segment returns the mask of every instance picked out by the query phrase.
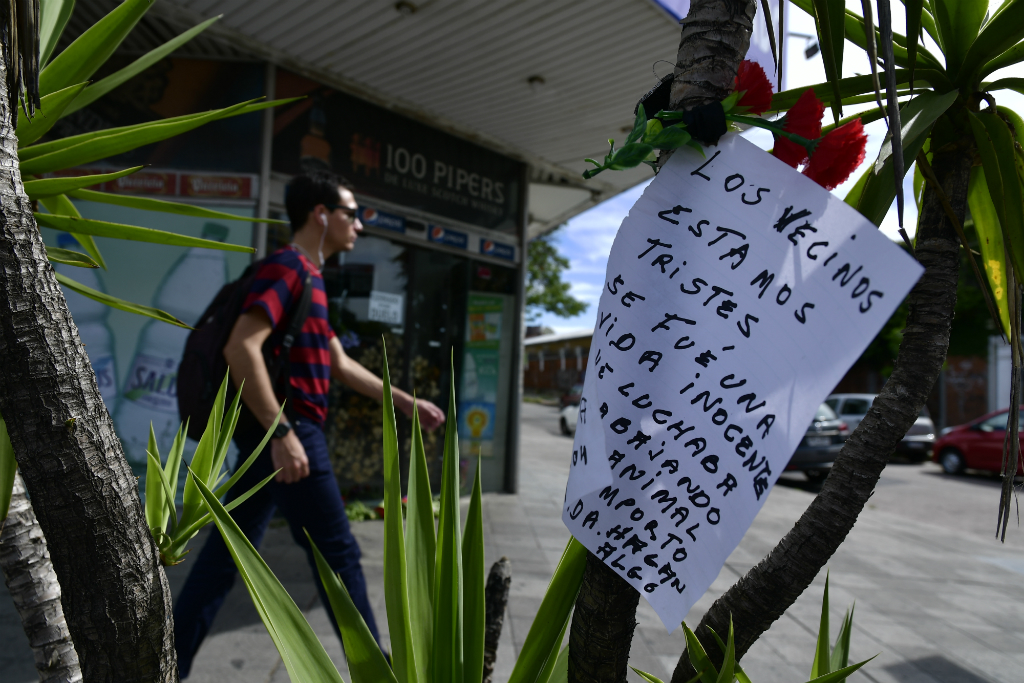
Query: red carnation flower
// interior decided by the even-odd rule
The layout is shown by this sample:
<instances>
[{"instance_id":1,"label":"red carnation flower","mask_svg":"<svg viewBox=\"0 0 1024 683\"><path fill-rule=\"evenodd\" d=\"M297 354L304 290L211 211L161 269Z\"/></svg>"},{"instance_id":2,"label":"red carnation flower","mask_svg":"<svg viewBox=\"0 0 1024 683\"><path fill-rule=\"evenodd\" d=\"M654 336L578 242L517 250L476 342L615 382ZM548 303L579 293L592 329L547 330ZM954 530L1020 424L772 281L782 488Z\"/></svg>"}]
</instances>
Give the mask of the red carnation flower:
<instances>
[{"instance_id":1,"label":"red carnation flower","mask_svg":"<svg viewBox=\"0 0 1024 683\"><path fill-rule=\"evenodd\" d=\"M808 87L783 119L783 130L803 137L813 141L821 136L821 124L824 113L824 106L817 98L813 89ZM801 145L781 136L775 136L775 143L773 154L778 158L794 168L798 167L808 156L806 149Z\"/></svg>"},{"instance_id":2,"label":"red carnation flower","mask_svg":"<svg viewBox=\"0 0 1024 683\"><path fill-rule=\"evenodd\" d=\"M762 67L756 63L745 59L740 65L734 83L734 91L743 92L737 104L738 107L745 107L748 112L759 115L770 108L772 97L772 87Z\"/></svg>"},{"instance_id":3,"label":"red carnation flower","mask_svg":"<svg viewBox=\"0 0 1024 683\"><path fill-rule=\"evenodd\" d=\"M833 130L818 142L803 173L810 178L827 189L832 190L847 179L864 160L867 138L860 119L856 119Z\"/></svg>"}]
</instances>

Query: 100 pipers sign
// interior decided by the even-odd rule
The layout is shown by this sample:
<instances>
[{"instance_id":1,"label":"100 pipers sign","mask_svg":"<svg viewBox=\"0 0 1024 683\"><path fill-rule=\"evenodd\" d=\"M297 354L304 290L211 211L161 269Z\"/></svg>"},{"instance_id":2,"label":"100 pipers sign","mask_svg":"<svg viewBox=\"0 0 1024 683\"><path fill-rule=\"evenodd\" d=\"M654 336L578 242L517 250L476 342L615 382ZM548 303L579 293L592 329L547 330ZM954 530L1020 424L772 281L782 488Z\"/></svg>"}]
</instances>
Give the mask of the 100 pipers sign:
<instances>
[{"instance_id":1,"label":"100 pipers sign","mask_svg":"<svg viewBox=\"0 0 1024 683\"><path fill-rule=\"evenodd\" d=\"M277 97L303 95L307 98L276 111L273 154L273 170L294 174L309 168L324 168L338 172L355 184L359 193L465 223L497 231L515 233L519 224L524 164L461 139L284 70L278 70Z\"/></svg>"}]
</instances>

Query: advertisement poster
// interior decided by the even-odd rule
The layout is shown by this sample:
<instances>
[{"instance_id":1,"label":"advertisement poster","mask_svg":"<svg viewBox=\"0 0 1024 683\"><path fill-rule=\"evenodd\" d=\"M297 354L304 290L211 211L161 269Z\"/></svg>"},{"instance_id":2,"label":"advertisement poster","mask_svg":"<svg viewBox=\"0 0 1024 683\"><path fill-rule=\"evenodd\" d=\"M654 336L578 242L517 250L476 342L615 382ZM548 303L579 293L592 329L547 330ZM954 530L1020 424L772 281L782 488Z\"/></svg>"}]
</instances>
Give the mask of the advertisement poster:
<instances>
[{"instance_id":1,"label":"advertisement poster","mask_svg":"<svg viewBox=\"0 0 1024 683\"><path fill-rule=\"evenodd\" d=\"M459 409L460 452L462 456L493 457L500 360L500 344L504 302L502 297L479 294L470 294L467 304L467 328L463 364Z\"/></svg>"}]
</instances>

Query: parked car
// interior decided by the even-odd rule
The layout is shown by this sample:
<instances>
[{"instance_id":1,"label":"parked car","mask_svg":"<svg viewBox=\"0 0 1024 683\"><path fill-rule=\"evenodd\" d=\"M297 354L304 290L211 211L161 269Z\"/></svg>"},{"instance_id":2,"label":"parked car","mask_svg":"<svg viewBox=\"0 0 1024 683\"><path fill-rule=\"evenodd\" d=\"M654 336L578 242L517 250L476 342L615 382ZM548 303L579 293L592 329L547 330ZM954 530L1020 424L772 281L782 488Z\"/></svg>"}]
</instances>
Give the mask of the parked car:
<instances>
[{"instance_id":1,"label":"parked car","mask_svg":"<svg viewBox=\"0 0 1024 683\"><path fill-rule=\"evenodd\" d=\"M968 468L997 473L1001 472L1002 466L1003 448L1009 410L1005 409L982 416L968 423L950 428L935 443L932 459L939 464L947 474L959 474ZM1017 475L1024 474L1019 464Z\"/></svg>"},{"instance_id":2,"label":"parked car","mask_svg":"<svg viewBox=\"0 0 1024 683\"><path fill-rule=\"evenodd\" d=\"M923 462L931 456L936 434L935 426L924 406L915 422L895 449L896 453L914 461ZM851 431L855 429L863 419L877 395L873 394L832 394L824 402L835 411L840 419L846 422Z\"/></svg>"},{"instance_id":3,"label":"parked car","mask_svg":"<svg viewBox=\"0 0 1024 683\"><path fill-rule=\"evenodd\" d=\"M575 403L571 403L562 407L559 412L559 422L561 433L567 436L571 436L575 434L578 417L579 407L579 402Z\"/></svg>"},{"instance_id":4,"label":"parked car","mask_svg":"<svg viewBox=\"0 0 1024 683\"><path fill-rule=\"evenodd\" d=\"M825 478L850 432L848 425L841 419L829 405L823 403L817 410L811 423L785 469L789 471L802 471L810 481L818 481Z\"/></svg>"},{"instance_id":5,"label":"parked car","mask_svg":"<svg viewBox=\"0 0 1024 683\"><path fill-rule=\"evenodd\" d=\"M559 397L560 404L561 408L570 405L578 405L581 399L583 388L583 383L577 383L567 392Z\"/></svg>"}]
</instances>

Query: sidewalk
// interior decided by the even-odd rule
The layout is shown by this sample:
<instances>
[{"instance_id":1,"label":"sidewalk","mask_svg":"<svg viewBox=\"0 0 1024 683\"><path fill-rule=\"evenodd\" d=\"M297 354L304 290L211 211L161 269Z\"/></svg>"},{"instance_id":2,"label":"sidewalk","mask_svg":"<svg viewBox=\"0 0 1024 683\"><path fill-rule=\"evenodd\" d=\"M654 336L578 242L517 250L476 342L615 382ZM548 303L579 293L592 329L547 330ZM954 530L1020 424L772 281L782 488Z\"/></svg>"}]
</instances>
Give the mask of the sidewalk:
<instances>
[{"instance_id":1,"label":"sidewalk","mask_svg":"<svg viewBox=\"0 0 1024 683\"><path fill-rule=\"evenodd\" d=\"M906 472L887 469L875 497L831 562L830 601L834 636L846 608L856 600L852 654L856 660L882 654L849 680L883 683L1009 683L1020 680L1024 664L1024 531L1011 527L1005 547L990 539L987 508L980 515L979 530L957 523L965 503L953 496L977 495L988 504L989 491L954 480L935 478L934 512L914 518L892 510L907 504ZM488 494L483 497L487 567L504 554L513 562L511 595L498 657L495 681L506 681L568 536L560 518L571 441L558 433L556 408L524 403L519 495ZM195 663L190 683L288 681L288 676L240 581L230 596ZM824 570L809 590L753 647L741 663L755 683L803 683L811 666L825 574ZM710 603L778 543L814 496L798 486L780 484L773 490L761 514L710 590L688 615L687 622L695 626ZM306 562L283 525L270 529L261 553L301 608L348 680L339 644L316 597ZM646 601L640 600L631 664L668 680L684 645L681 628L669 636ZM0 680L9 683L37 681L30 652L5 589L0 586ZM382 522L355 523L372 602L383 633L387 633L382 583ZM190 566L187 562L167 572L173 589L178 590ZM641 681L631 671L629 681Z\"/></svg>"}]
</instances>

